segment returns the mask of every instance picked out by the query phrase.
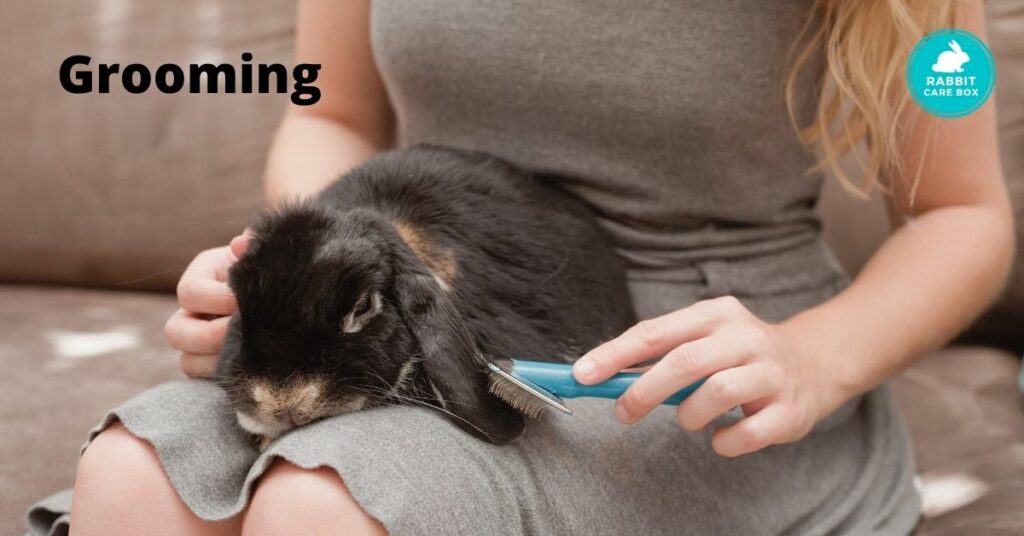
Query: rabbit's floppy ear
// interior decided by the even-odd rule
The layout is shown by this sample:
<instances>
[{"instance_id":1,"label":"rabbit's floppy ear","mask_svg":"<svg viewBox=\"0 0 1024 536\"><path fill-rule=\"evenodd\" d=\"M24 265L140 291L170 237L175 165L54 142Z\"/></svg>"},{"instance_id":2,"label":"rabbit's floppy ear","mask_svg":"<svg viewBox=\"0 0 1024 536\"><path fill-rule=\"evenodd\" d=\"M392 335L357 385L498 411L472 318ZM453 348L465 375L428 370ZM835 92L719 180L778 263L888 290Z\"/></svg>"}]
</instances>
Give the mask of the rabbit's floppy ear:
<instances>
[{"instance_id":1,"label":"rabbit's floppy ear","mask_svg":"<svg viewBox=\"0 0 1024 536\"><path fill-rule=\"evenodd\" d=\"M455 424L470 434L495 444L506 444L518 437L525 428L524 417L488 391L486 367L475 340L448 294L429 270L418 263L410 262L396 274L395 292L408 325L417 340L421 353L421 366L426 384L437 404Z\"/></svg>"},{"instance_id":2,"label":"rabbit's floppy ear","mask_svg":"<svg viewBox=\"0 0 1024 536\"><path fill-rule=\"evenodd\" d=\"M952 39L949 43L950 48L954 51L958 53L962 53L962 51L961 47L957 41L953 40Z\"/></svg>"}]
</instances>

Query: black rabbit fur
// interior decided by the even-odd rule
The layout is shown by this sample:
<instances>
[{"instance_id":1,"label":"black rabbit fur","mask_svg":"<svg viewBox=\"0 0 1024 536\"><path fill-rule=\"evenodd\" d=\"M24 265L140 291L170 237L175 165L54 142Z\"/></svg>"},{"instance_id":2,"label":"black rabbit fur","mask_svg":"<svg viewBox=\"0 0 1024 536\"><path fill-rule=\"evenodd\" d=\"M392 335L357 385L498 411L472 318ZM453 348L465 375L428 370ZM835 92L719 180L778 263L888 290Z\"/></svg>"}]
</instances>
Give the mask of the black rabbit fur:
<instances>
[{"instance_id":1,"label":"black rabbit fur","mask_svg":"<svg viewBox=\"0 0 1024 536\"><path fill-rule=\"evenodd\" d=\"M498 357L567 362L632 325L635 319L620 261L587 206L555 186L553 181L487 155L431 146L417 146L383 153L343 176L311 200L293 203L258 217L249 248L230 270L229 283L239 302L217 366L216 380L226 391L242 426L267 443L293 427L319 418L386 404L414 404L438 408L467 433L499 445L513 440L524 431L524 416L489 392L485 362Z\"/></svg>"}]
</instances>

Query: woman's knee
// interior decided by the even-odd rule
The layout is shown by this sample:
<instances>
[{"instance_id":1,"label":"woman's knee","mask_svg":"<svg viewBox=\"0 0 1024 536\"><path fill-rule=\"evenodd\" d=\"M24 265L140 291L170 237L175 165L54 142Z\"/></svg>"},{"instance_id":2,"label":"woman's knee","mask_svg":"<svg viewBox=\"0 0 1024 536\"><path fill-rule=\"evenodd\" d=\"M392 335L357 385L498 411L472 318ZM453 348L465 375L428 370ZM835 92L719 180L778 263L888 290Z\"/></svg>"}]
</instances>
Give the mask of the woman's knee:
<instances>
[{"instance_id":1,"label":"woman's knee","mask_svg":"<svg viewBox=\"0 0 1024 536\"><path fill-rule=\"evenodd\" d=\"M353 497L339 476L332 469L324 467L310 470L300 468L283 460L277 460L260 479L253 496L243 524L243 535L302 534L314 535L325 534L365 534L382 535L386 533L382 525L363 510Z\"/></svg>"},{"instance_id":2,"label":"woman's knee","mask_svg":"<svg viewBox=\"0 0 1024 536\"><path fill-rule=\"evenodd\" d=\"M127 498L150 494L150 488L169 487L156 455L149 444L131 434L118 423L106 429L91 442L79 462L75 483L75 504L88 502L90 506L106 506L123 509Z\"/></svg>"},{"instance_id":3,"label":"woman's knee","mask_svg":"<svg viewBox=\"0 0 1024 536\"><path fill-rule=\"evenodd\" d=\"M215 523L208 523L195 516L180 499L165 475L156 453L147 442L132 435L119 423L106 429L93 440L80 460L76 476L73 499L71 528L73 534L113 534L117 533L178 534L185 532L196 534L238 534L238 520Z\"/></svg>"}]
</instances>

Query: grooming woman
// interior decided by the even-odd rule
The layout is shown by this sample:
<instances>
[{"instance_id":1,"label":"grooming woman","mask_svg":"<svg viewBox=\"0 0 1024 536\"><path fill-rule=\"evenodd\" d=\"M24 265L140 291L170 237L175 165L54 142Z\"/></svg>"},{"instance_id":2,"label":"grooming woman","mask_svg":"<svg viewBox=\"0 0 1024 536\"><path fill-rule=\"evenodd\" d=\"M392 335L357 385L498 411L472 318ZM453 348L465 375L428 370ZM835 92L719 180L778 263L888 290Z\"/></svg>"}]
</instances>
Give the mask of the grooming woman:
<instances>
[{"instance_id":1,"label":"grooming woman","mask_svg":"<svg viewBox=\"0 0 1024 536\"><path fill-rule=\"evenodd\" d=\"M424 142L491 152L521 165L567 177L562 185L592 205L628 265L631 291L643 323L586 355L574 367L580 381L597 382L624 368L665 354L618 402L574 401L575 416L539 420L512 446L497 447L475 440L429 410L397 407L336 417L296 430L260 454L249 445L217 387L202 380L175 382L150 390L111 412L84 453L75 483L72 534L647 534L904 534L913 529L920 513L908 436L884 382L965 328L999 291L1012 253L1011 214L998 165L993 102L961 120L936 120L909 103L902 81L906 56L924 32L954 25L985 36L983 1L877 0L508 2L304 0L299 4L297 62L322 64L320 103L290 109L275 139L266 174L267 201L313 193L344 170L393 145ZM892 208L894 233L854 282L848 281L822 241L814 208L825 169L863 142L867 145L857 173L840 176L854 192L883 188ZM182 369L194 379L210 376L234 302L224 282L226 270L247 244L242 238L197 256L177 288L182 309L167 324L168 339L182 351ZM657 403L701 376L710 379L676 411Z\"/></svg>"}]
</instances>

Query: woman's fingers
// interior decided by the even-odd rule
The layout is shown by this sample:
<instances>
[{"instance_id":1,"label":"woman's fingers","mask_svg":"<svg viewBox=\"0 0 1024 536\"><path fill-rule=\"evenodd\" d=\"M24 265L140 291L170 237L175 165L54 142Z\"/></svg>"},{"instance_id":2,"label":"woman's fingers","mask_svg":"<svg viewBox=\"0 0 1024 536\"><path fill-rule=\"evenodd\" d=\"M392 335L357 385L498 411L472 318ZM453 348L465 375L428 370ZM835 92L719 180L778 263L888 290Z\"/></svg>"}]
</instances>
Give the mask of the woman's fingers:
<instances>
[{"instance_id":1,"label":"woman's fingers","mask_svg":"<svg viewBox=\"0 0 1024 536\"><path fill-rule=\"evenodd\" d=\"M614 339L597 347L580 358L574 365L574 376L580 383L593 384L603 381L625 368L665 354L680 344L700 338L708 334L717 321L721 319L725 302L721 299L695 303L691 306L653 319L642 321Z\"/></svg>"},{"instance_id":2,"label":"woman's fingers","mask_svg":"<svg viewBox=\"0 0 1024 536\"><path fill-rule=\"evenodd\" d=\"M227 283L230 268L238 259L230 245L211 249L201 252L186 269L186 273L191 273L194 275L205 278L211 278L218 281ZM246 247L249 245L245 242Z\"/></svg>"},{"instance_id":3,"label":"woman's fingers","mask_svg":"<svg viewBox=\"0 0 1024 536\"><path fill-rule=\"evenodd\" d=\"M217 355L192 354L193 353L182 352L180 359L180 365L183 372L190 378L208 378L213 377L218 357Z\"/></svg>"},{"instance_id":4,"label":"woman's fingers","mask_svg":"<svg viewBox=\"0 0 1024 536\"><path fill-rule=\"evenodd\" d=\"M692 431L701 430L716 418L732 408L767 398L778 392L779 386L775 378L764 370L766 367L756 364L752 364L723 370L712 375L689 397L678 407L677 420L682 428Z\"/></svg>"},{"instance_id":5,"label":"woman's fingers","mask_svg":"<svg viewBox=\"0 0 1024 536\"><path fill-rule=\"evenodd\" d=\"M243 234L235 237L230 241L229 250L234 259L232 260L236 260L243 255L248 248L251 236L249 229L246 229Z\"/></svg>"},{"instance_id":6,"label":"woman's fingers","mask_svg":"<svg viewBox=\"0 0 1024 536\"><path fill-rule=\"evenodd\" d=\"M183 275L177 286L177 293L179 304L183 309L195 314L229 315L237 310L237 304L233 293L227 283L210 276L212 272L190 267Z\"/></svg>"},{"instance_id":7,"label":"woman's fingers","mask_svg":"<svg viewBox=\"0 0 1024 536\"><path fill-rule=\"evenodd\" d=\"M712 436L712 447L720 455L728 457L734 457L754 452L771 445L794 441L805 435L807 431L802 431L795 427L791 413L783 404L775 403L767 406L755 414L744 418L732 425L717 429Z\"/></svg>"},{"instance_id":8,"label":"woman's fingers","mask_svg":"<svg viewBox=\"0 0 1024 536\"><path fill-rule=\"evenodd\" d=\"M210 249L202 252L189 264L178 283L177 290L179 305L184 309L194 314L204 314L224 316L234 313L237 309L237 304L233 293L227 283L229 269L249 247L250 235L247 229L243 234L233 238L229 246Z\"/></svg>"},{"instance_id":9,"label":"woman's fingers","mask_svg":"<svg viewBox=\"0 0 1024 536\"><path fill-rule=\"evenodd\" d=\"M199 253L186 269L177 286L177 296L181 309L175 312L165 325L165 335L171 346L182 351L180 361L183 372L190 377L211 377L214 372L218 356L226 335L230 317L237 309L237 303L234 295L227 283L229 269L249 247L250 233L247 228L242 235L234 237L229 246L211 249ZM203 316L218 316L211 320Z\"/></svg>"},{"instance_id":10,"label":"woman's fingers","mask_svg":"<svg viewBox=\"0 0 1024 536\"><path fill-rule=\"evenodd\" d=\"M749 357L750 353L733 338L712 336L698 339L681 345L671 351L648 371L642 374L640 378L619 398L615 408L616 417L623 423L632 423L644 417L666 399L687 385L722 370L740 365Z\"/></svg>"},{"instance_id":11,"label":"woman's fingers","mask_svg":"<svg viewBox=\"0 0 1024 536\"><path fill-rule=\"evenodd\" d=\"M196 317L180 308L168 321L165 326L165 335L171 346L182 351L180 358L181 369L190 378L207 378L213 376L219 353L225 338L230 317L221 317L211 320L207 320Z\"/></svg>"},{"instance_id":12,"label":"woman's fingers","mask_svg":"<svg viewBox=\"0 0 1024 536\"><path fill-rule=\"evenodd\" d=\"M211 320L200 319L180 308L167 322L165 326L165 333L168 343L173 347L186 353L210 355L215 355L219 353L226 335L230 317L221 317Z\"/></svg>"},{"instance_id":13,"label":"woman's fingers","mask_svg":"<svg viewBox=\"0 0 1024 536\"><path fill-rule=\"evenodd\" d=\"M697 303L679 311L638 324L620 336L583 356L574 366L574 375L580 383L591 384L602 381L624 368L664 355L662 359L640 376L618 400L615 406L616 417L625 424L636 422L679 390L703 378L705 382L676 410L680 427L693 431L701 429L733 407L741 406L749 414L735 425L716 430L712 439L713 448L722 456L737 456L759 450L769 445L794 441L806 435L816 421L814 404L799 400L802 368L793 363L794 358L779 329L760 320L732 296Z\"/></svg>"}]
</instances>

